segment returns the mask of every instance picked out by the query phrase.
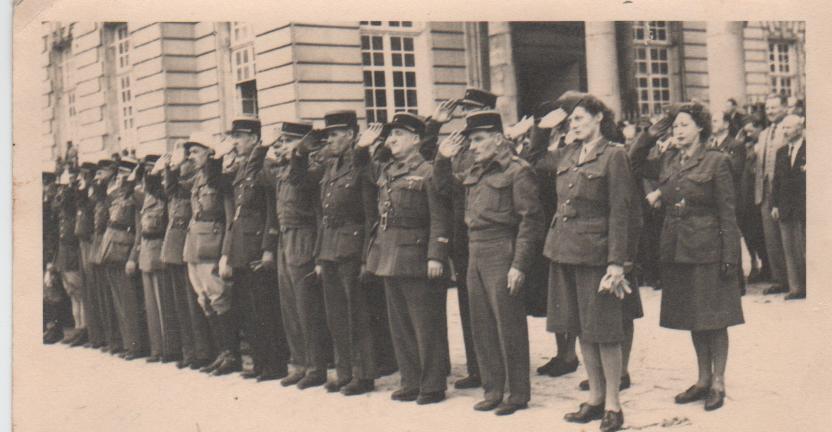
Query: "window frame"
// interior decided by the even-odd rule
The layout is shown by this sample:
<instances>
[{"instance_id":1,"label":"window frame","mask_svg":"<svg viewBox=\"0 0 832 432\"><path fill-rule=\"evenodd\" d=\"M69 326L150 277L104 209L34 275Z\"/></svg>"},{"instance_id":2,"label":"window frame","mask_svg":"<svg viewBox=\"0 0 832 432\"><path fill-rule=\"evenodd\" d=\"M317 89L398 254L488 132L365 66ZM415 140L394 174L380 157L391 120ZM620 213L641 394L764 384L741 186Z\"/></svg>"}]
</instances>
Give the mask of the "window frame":
<instances>
[{"instance_id":1,"label":"window frame","mask_svg":"<svg viewBox=\"0 0 832 432\"><path fill-rule=\"evenodd\" d=\"M113 79L116 92L117 129L120 149L133 149L139 144L138 139L134 93L133 89L134 81L132 74L133 68L130 59L131 43L131 34L128 23L118 23L111 28L112 34L108 48L111 52L114 71Z\"/></svg>"},{"instance_id":2,"label":"window frame","mask_svg":"<svg viewBox=\"0 0 832 432\"><path fill-rule=\"evenodd\" d=\"M259 112L256 77L256 52L254 47L255 35L253 24L246 22L235 21L228 23L228 51L230 64L231 84L234 95L234 104L233 115L252 116L259 116ZM253 97L245 97L244 92L253 84ZM245 104L253 102L253 111L246 111ZM241 56L245 57L243 61L239 61Z\"/></svg>"},{"instance_id":3,"label":"window frame","mask_svg":"<svg viewBox=\"0 0 832 432\"><path fill-rule=\"evenodd\" d=\"M674 77L674 58L673 21L634 21L632 26L634 70L636 97L636 107L639 116L652 116L662 113L662 106L674 101L676 87ZM644 72L640 70L641 63L645 65ZM640 59L640 53L643 49L644 57ZM646 98L642 95L646 91ZM660 26L656 23L664 23ZM665 66L664 71L661 66ZM658 67L658 71L653 70ZM655 33L656 37L652 37Z\"/></svg>"},{"instance_id":4,"label":"window frame","mask_svg":"<svg viewBox=\"0 0 832 432\"><path fill-rule=\"evenodd\" d=\"M790 40L770 39L768 42L768 79L769 93L776 94L783 94L783 90L786 90L785 96L793 96L795 93L795 87L797 83L797 48L795 42ZM782 63L784 55L786 59L786 63ZM779 48L785 47L785 52ZM774 51L772 47L779 47ZM785 66L788 70L782 71ZM784 86L784 82L789 83Z\"/></svg>"}]
</instances>

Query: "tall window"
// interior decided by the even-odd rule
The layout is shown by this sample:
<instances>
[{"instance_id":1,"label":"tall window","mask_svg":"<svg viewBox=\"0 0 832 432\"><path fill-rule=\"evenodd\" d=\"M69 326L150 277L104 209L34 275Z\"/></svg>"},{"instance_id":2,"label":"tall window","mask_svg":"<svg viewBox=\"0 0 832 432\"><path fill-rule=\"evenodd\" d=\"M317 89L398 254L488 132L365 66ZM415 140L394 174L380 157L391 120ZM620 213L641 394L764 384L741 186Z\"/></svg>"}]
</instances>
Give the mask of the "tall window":
<instances>
[{"instance_id":1,"label":"tall window","mask_svg":"<svg viewBox=\"0 0 832 432\"><path fill-rule=\"evenodd\" d=\"M794 65L795 55L794 51L795 49L794 44L785 42L769 42L769 67L770 87L771 93L782 94L788 96L792 96L792 84L796 69Z\"/></svg>"},{"instance_id":2,"label":"tall window","mask_svg":"<svg viewBox=\"0 0 832 432\"><path fill-rule=\"evenodd\" d=\"M258 112L256 79L255 75L256 69L254 47L254 35L250 23L232 22L230 26L230 50L232 66L233 82L235 87L236 107L237 114L256 116Z\"/></svg>"},{"instance_id":3,"label":"tall window","mask_svg":"<svg viewBox=\"0 0 832 432\"><path fill-rule=\"evenodd\" d=\"M125 75L119 78L119 98L121 121L121 127L125 130L133 129L134 125L133 120L133 109L130 75Z\"/></svg>"},{"instance_id":4,"label":"tall window","mask_svg":"<svg viewBox=\"0 0 832 432\"><path fill-rule=\"evenodd\" d=\"M637 21L633 24L635 47L635 72L637 88L639 113L643 115L661 114L661 107L671 101L671 93L670 64L669 59L671 42L670 38L669 23L665 21Z\"/></svg>"},{"instance_id":5,"label":"tall window","mask_svg":"<svg viewBox=\"0 0 832 432\"><path fill-rule=\"evenodd\" d=\"M135 147L137 139L134 117L133 82L131 74L132 70L132 64L130 58L130 35L127 23L121 23L113 26L113 38L109 48L115 71L114 79L117 92L118 125L121 148L131 148Z\"/></svg>"},{"instance_id":6,"label":"tall window","mask_svg":"<svg viewBox=\"0 0 832 432\"><path fill-rule=\"evenodd\" d=\"M415 39L419 35L412 22L404 21L361 21L361 43L366 115L368 122L387 122L395 112L404 111L418 113L417 77Z\"/></svg>"}]
</instances>

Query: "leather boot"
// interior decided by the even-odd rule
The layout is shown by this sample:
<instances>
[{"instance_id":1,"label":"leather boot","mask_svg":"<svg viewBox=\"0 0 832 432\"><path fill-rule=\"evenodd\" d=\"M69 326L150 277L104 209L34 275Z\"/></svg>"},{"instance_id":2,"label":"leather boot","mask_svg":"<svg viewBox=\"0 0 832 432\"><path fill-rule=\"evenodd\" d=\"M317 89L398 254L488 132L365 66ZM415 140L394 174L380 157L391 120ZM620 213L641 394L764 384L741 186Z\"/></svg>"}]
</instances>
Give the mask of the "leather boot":
<instances>
[{"instance_id":1,"label":"leather boot","mask_svg":"<svg viewBox=\"0 0 832 432\"><path fill-rule=\"evenodd\" d=\"M236 328L233 321L233 316L231 312L223 314L218 314L217 319L218 327L221 338L222 353L219 355L223 358L221 362L210 374L217 376L228 374L234 372L240 371L242 368L236 334Z\"/></svg>"},{"instance_id":2,"label":"leather boot","mask_svg":"<svg viewBox=\"0 0 832 432\"><path fill-rule=\"evenodd\" d=\"M212 338L217 344L222 344L222 335L219 326L217 316L216 314L212 314L205 316L208 323ZM200 372L207 373L211 373L219 366L222 361L222 355L221 351L217 356L214 361L207 365L199 369Z\"/></svg>"}]
</instances>

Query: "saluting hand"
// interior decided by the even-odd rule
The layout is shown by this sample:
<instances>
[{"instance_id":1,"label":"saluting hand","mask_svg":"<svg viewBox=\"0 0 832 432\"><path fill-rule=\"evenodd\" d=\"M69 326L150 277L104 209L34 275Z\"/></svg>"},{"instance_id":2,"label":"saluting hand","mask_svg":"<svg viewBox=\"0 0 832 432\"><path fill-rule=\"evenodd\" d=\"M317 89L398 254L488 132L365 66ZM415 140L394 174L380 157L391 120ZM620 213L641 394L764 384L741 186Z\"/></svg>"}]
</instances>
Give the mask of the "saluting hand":
<instances>
[{"instance_id":1,"label":"saluting hand","mask_svg":"<svg viewBox=\"0 0 832 432\"><path fill-rule=\"evenodd\" d=\"M668 114L670 113L665 113L663 117L653 124L647 129L647 133L654 138L658 138L665 135L672 125L674 119Z\"/></svg>"},{"instance_id":2,"label":"saluting hand","mask_svg":"<svg viewBox=\"0 0 832 432\"><path fill-rule=\"evenodd\" d=\"M443 263L437 260L431 259L428 262L428 279L435 279L443 277L444 268Z\"/></svg>"},{"instance_id":3,"label":"saluting hand","mask_svg":"<svg viewBox=\"0 0 832 432\"><path fill-rule=\"evenodd\" d=\"M658 189L646 194L646 198L651 207L657 209L661 207L661 191Z\"/></svg>"},{"instance_id":4,"label":"saluting hand","mask_svg":"<svg viewBox=\"0 0 832 432\"><path fill-rule=\"evenodd\" d=\"M454 131L447 137L442 141L439 147L439 153L442 157L450 159L457 155L462 149L465 138L463 134L459 131Z\"/></svg>"},{"instance_id":5,"label":"saluting hand","mask_svg":"<svg viewBox=\"0 0 832 432\"><path fill-rule=\"evenodd\" d=\"M381 123L371 123L368 127L360 136L358 141L356 144L357 148L368 148L374 144L378 139L381 134L384 125Z\"/></svg>"},{"instance_id":6,"label":"saluting hand","mask_svg":"<svg viewBox=\"0 0 832 432\"><path fill-rule=\"evenodd\" d=\"M451 99L442 102L436 107L431 117L435 121L442 124L449 122L453 117L453 112L460 102L459 99Z\"/></svg>"},{"instance_id":7,"label":"saluting hand","mask_svg":"<svg viewBox=\"0 0 832 432\"><path fill-rule=\"evenodd\" d=\"M525 273L513 267L511 267L509 271L507 277L508 285L507 287L511 296L515 296L519 294L525 280Z\"/></svg>"},{"instance_id":8,"label":"saluting hand","mask_svg":"<svg viewBox=\"0 0 832 432\"><path fill-rule=\"evenodd\" d=\"M779 209L778 207L773 207L771 210L771 216L774 221L779 221L780 218Z\"/></svg>"}]
</instances>

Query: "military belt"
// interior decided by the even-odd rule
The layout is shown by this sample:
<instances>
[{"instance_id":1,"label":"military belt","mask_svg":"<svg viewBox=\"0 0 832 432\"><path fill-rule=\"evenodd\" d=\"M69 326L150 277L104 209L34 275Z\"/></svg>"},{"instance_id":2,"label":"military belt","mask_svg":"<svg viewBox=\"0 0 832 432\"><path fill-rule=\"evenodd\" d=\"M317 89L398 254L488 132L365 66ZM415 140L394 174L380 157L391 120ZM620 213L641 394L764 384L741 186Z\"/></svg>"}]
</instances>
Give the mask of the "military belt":
<instances>
[{"instance_id":1,"label":"military belt","mask_svg":"<svg viewBox=\"0 0 832 432\"><path fill-rule=\"evenodd\" d=\"M141 235L143 239L151 240L158 239L162 239L166 236L165 235L164 231L160 232L158 232L152 233L142 232L142 235Z\"/></svg>"},{"instance_id":2,"label":"military belt","mask_svg":"<svg viewBox=\"0 0 832 432\"><path fill-rule=\"evenodd\" d=\"M322 223L325 227L332 228L337 228L343 226L346 222L344 218L335 216L327 215L322 216Z\"/></svg>"},{"instance_id":3,"label":"military belt","mask_svg":"<svg viewBox=\"0 0 832 432\"><path fill-rule=\"evenodd\" d=\"M107 227L117 230L130 232L133 231L133 226L128 224L119 223L113 222L109 222Z\"/></svg>"},{"instance_id":4,"label":"military belt","mask_svg":"<svg viewBox=\"0 0 832 432\"><path fill-rule=\"evenodd\" d=\"M420 217L416 217L393 215L386 212L381 215L379 223L379 227L384 230L388 228L429 228L429 221Z\"/></svg>"}]
</instances>

